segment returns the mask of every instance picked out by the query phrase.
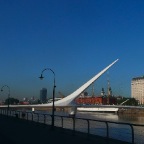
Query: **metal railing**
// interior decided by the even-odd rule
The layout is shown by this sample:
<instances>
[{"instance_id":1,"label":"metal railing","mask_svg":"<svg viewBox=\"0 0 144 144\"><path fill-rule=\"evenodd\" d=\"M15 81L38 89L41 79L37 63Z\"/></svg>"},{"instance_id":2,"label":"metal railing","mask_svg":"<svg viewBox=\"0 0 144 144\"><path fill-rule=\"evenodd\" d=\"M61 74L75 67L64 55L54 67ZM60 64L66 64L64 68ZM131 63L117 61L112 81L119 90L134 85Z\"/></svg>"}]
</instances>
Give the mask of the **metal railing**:
<instances>
[{"instance_id":1,"label":"metal railing","mask_svg":"<svg viewBox=\"0 0 144 144\"><path fill-rule=\"evenodd\" d=\"M134 144L134 143L141 144L143 143L144 139L144 125L135 124L119 122L108 121L91 119L82 118L65 116L57 115L55 115L55 125L56 127L60 127L63 129L71 129L74 135L76 131L77 131L85 133L88 137L91 135L95 135L104 137L108 139L110 138L127 142ZM5 109L0 109L0 114L4 115L11 116L19 118L23 118L27 120L33 121L46 124L48 125L52 125L52 116L51 114L47 114L32 112L27 112L27 110L24 114L23 111L10 110L8 111Z\"/></svg>"}]
</instances>

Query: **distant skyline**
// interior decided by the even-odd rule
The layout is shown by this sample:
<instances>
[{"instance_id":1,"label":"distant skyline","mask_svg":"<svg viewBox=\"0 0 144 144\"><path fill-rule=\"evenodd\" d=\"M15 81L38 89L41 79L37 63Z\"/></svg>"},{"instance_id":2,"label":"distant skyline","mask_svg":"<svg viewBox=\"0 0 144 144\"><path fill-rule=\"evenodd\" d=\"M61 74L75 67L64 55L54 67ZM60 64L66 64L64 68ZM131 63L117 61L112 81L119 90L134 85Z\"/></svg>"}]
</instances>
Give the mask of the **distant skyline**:
<instances>
[{"instance_id":1,"label":"distant skyline","mask_svg":"<svg viewBox=\"0 0 144 144\"><path fill-rule=\"evenodd\" d=\"M55 72L56 84L56 96L59 96L59 92L63 93L65 96L74 91L96 74L116 59L120 60L95 82L94 86L95 94L99 95L102 87L107 88L107 81L109 78L112 89L114 95L121 95L129 97L131 96L131 78L144 75L144 64L143 60L144 46L144 1L140 0L109 0L74 0L70 1L64 0L61 1L57 0L52 1L48 0L39 1L41 0L21 0L23 1L15 0L0 0L0 59L1 63L0 67L0 88L4 85L9 85L11 92L11 97L22 99L24 97L32 98L31 97L39 98L39 92L42 87L47 88L48 93L48 97L52 97L53 75L50 70L44 73L44 78L42 81L38 78L44 68L50 68ZM0 100L7 97L7 88L2 92L0 92ZM90 87L88 91L91 95L92 88Z\"/></svg>"}]
</instances>

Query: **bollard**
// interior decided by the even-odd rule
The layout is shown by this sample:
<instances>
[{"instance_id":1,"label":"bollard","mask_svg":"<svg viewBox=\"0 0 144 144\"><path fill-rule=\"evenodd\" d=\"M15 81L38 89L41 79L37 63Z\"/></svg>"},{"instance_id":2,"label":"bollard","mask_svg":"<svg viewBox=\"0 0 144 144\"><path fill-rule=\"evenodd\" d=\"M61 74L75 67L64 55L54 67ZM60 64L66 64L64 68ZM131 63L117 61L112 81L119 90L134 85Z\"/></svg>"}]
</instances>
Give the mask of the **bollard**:
<instances>
[{"instance_id":1,"label":"bollard","mask_svg":"<svg viewBox=\"0 0 144 144\"><path fill-rule=\"evenodd\" d=\"M33 114L35 110L34 109L33 107L32 110Z\"/></svg>"}]
</instances>

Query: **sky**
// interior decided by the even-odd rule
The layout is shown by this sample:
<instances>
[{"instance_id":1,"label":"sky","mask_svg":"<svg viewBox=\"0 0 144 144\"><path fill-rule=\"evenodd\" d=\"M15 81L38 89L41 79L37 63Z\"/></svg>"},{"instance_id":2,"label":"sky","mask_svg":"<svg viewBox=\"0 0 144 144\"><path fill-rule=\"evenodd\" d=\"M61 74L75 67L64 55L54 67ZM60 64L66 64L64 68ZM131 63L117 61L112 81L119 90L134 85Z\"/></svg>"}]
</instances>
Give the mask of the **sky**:
<instances>
[{"instance_id":1,"label":"sky","mask_svg":"<svg viewBox=\"0 0 144 144\"><path fill-rule=\"evenodd\" d=\"M0 0L0 87L6 85L10 87L10 96L19 99L26 97L30 98L32 97L39 98L41 88L47 88L48 92L48 97L52 97L53 80L54 76L52 72L48 70L44 72L44 78L42 81L38 78L44 68L50 68L55 72L56 88L56 95L58 98L60 92L66 96L74 91L112 62L117 59L120 60L114 65L94 83L94 91L96 95L100 95L101 87L104 87L107 92L107 81L109 79L114 95L122 95L127 97L131 97L131 78L144 75L144 11L144 0L70 0L41 0ZM0 92L0 99L6 98L9 90L5 87L3 92ZM88 90L91 96L92 86Z\"/></svg>"}]
</instances>

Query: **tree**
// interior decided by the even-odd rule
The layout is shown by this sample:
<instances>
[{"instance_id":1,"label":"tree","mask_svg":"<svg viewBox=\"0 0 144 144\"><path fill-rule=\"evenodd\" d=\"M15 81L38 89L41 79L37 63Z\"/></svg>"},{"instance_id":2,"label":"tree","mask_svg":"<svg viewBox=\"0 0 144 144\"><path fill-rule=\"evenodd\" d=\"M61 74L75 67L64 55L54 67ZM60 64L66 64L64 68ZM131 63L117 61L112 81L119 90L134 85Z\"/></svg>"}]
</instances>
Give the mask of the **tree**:
<instances>
[{"instance_id":1,"label":"tree","mask_svg":"<svg viewBox=\"0 0 144 144\"><path fill-rule=\"evenodd\" d=\"M9 98L9 104L14 105L14 104L18 104L19 102L19 100L14 98ZM6 99L4 104L6 104L7 106L8 102L8 98Z\"/></svg>"},{"instance_id":2,"label":"tree","mask_svg":"<svg viewBox=\"0 0 144 144\"><path fill-rule=\"evenodd\" d=\"M117 104L120 104L125 101L126 101L123 105L136 106L138 105L138 101L135 98L122 98L122 99L117 100ZM126 100L127 100L127 101Z\"/></svg>"}]
</instances>

